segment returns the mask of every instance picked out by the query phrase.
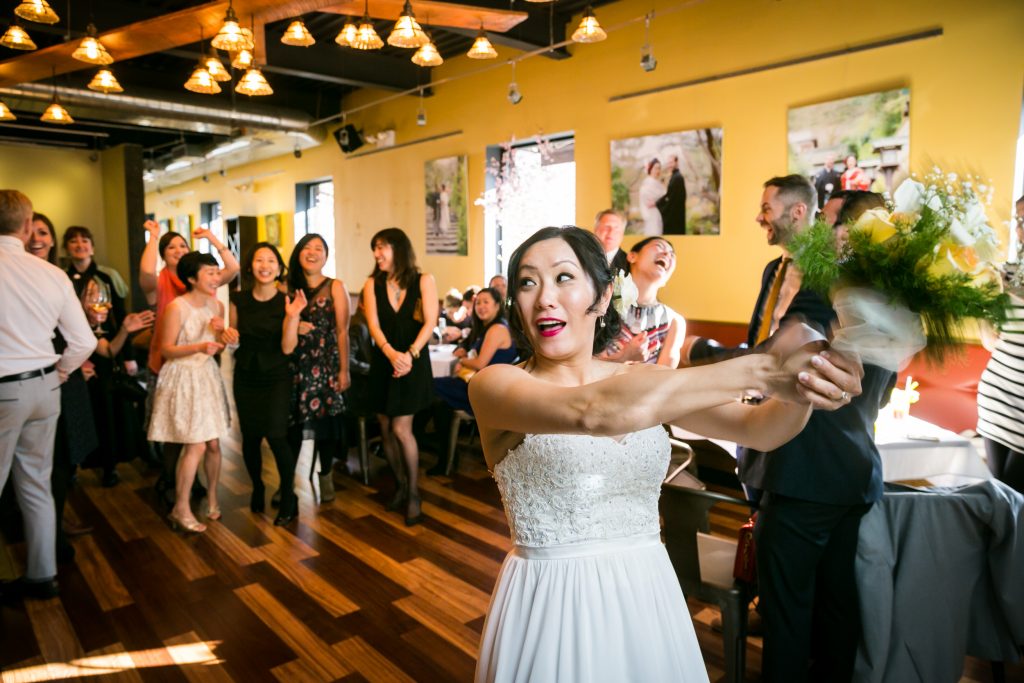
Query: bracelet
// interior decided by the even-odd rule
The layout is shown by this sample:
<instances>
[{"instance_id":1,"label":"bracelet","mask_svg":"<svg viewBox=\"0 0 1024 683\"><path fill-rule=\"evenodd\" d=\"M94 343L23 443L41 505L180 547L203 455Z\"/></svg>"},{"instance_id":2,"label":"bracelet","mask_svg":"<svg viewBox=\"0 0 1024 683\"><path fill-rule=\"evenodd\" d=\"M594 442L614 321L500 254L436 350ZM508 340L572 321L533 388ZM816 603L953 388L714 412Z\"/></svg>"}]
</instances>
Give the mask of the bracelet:
<instances>
[{"instance_id":1,"label":"bracelet","mask_svg":"<svg viewBox=\"0 0 1024 683\"><path fill-rule=\"evenodd\" d=\"M420 350L416 349L414 345L410 345L408 352L414 359L418 359L420 355Z\"/></svg>"}]
</instances>

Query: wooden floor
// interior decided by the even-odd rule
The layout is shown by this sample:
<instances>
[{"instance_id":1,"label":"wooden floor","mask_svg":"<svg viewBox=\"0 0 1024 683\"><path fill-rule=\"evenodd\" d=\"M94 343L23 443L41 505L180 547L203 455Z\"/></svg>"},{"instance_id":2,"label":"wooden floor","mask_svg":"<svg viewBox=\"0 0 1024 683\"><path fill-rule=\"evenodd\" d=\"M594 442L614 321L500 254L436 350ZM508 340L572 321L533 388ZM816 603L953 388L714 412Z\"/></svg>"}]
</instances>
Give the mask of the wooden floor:
<instances>
[{"instance_id":1,"label":"wooden floor","mask_svg":"<svg viewBox=\"0 0 1024 683\"><path fill-rule=\"evenodd\" d=\"M465 457L455 478L422 478L425 524L407 529L400 515L383 510L393 485L382 472L368 488L352 477L340 475L336 502L315 506L307 483L302 487L300 523L286 530L272 526L272 516L248 512L249 485L234 440L225 440L225 462L221 488L225 516L203 535L185 537L168 529L153 491L154 474L137 465L121 465L122 484L103 489L92 471L83 472L69 502L69 517L96 527L93 534L76 539L77 562L60 570L61 598L0 607L0 665L3 681L88 680L219 681L470 681L490 591L502 560L511 546L496 488L478 458ZM711 681L723 679L721 639L709 626L716 609L691 600L690 605ZM760 638L749 639L747 680L756 681L760 666ZM964 681L990 681L987 665L969 659ZM717 529L731 534L742 515L715 519ZM1024 682L1024 667L1009 667L1007 680ZM308 471L309 454L304 450L299 471ZM270 456L265 457L267 479L274 477ZM15 546L3 560L15 560L22 548Z\"/></svg>"}]
</instances>

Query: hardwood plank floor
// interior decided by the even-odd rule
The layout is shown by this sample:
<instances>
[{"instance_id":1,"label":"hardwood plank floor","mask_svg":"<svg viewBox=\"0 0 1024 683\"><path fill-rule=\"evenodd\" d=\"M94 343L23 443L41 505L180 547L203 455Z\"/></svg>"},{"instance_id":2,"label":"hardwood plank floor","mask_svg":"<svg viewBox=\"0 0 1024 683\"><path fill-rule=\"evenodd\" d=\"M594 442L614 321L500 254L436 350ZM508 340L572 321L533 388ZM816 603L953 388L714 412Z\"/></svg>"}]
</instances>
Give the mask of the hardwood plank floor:
<instances>
[{"instance_id":1,"label":"hardwood plank floor","mask_svg":"<svg viewBox=\"0 0 1024 683\"><path fill-rule=\"evenodd\" d=\"M75 539L77 562L60 568L61 597L52 601L0 605L0 667L3 681L92 680L163 681L471 681L484 613L503 556L511 546L496 489L477 454L464 450L459 472L452 478L421 478L426 523L409 529L400 515L383 510L394 486L377 460L371 487L345 475L337 478L337 501L317 506L306 481L301 484L299 523L287 529L272 526L272 514L251 514L246 476L232 439L223 440L230 485L222 487L223 519L200 536L183 536L169 530L152 488L156 475L137 463L121 466L122 484L109 490L101 487L94 471L82 472L70 499L73 517L95 528L93 534ZM725 678L721 637L710 628L718 609L691 599L690 608L712 682ZM745 511L726 509L712 518L712 531L732 536L745 518ZM753 636L749 639L747 681L758 680L762 641ZM990 681L989 665L968 658L963 681ZM1007 666L1007 681L1024 683L1024 666ZM268 491L276 485L271 456L264 454ZM300 458L299 473L309 473L309 447ZM14 546L15 561L24 549Z\"/></svg>"}]
</instances>

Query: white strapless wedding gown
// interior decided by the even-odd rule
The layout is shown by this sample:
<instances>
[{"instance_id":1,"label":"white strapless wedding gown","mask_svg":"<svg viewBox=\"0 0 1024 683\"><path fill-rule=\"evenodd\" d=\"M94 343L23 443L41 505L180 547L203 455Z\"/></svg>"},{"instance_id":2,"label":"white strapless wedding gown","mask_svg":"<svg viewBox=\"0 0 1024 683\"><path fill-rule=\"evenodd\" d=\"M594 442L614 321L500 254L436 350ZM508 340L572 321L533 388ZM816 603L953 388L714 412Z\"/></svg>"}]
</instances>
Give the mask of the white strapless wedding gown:
<instances>
[{"instance_id":1,"label":"white strapless wedding gown","mask_svg":"<svg viewBox=\"0 0 1024 683\"><path fill-rule=\"evenodd\" d=\"M503 564L485 621L476 681L559 683L638 681L643 683L709 681L684 597L660 537L658 499L671 454L666 432L659 426L614 439L581 435L529 435L496 466L494 476L500 490L515 546Z\"/></svg>"}]
</instances>

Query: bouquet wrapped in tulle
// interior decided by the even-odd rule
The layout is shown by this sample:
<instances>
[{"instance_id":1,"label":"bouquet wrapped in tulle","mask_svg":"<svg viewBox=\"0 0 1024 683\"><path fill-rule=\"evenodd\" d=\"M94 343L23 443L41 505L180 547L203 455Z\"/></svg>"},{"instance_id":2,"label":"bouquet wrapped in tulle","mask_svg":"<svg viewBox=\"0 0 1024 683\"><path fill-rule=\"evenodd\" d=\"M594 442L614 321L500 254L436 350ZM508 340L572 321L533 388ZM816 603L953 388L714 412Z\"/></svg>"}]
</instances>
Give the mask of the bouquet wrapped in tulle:
<instances>
[{"instance_id":1,"label":"bouquet wrapped in tulle","mask_svg":"<svg viewBox=\"0 0 1024 683\"><path fill-rule=\"evenodd\" d=\"M803 285L830 297L839 321L832 343L837 349L857 352L864 362L894 370L922 348L929 359L940 363L949 351L957 349L965 320L975 318L998 324L1005 320L1008 298L1002 291L999 271L991 260L997 255L998 239L987 218L985 208L992 191L975 178L946 174L936 168L921 181L912 178L903 182L894 195L894 210L874 209L865 212L850 228L846 244L837 244L834 231L821 221L795 237L790 245L795 264L803 274Z\"/></svg>"}]
</instances>

